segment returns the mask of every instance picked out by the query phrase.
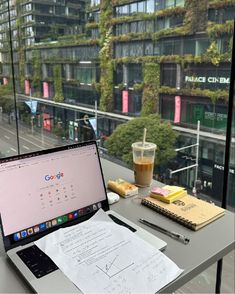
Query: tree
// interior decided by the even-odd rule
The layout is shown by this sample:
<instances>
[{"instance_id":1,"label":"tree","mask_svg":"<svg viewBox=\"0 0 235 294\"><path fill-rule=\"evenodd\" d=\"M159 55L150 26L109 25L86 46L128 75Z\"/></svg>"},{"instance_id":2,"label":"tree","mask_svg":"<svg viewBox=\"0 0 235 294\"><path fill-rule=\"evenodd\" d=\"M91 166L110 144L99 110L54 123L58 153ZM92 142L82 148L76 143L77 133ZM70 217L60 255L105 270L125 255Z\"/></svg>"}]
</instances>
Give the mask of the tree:
<instances>
[{"instance_id":1,"label":"tree","mask_svg":"<svg viewBox=\"0 0 235 294\"><path fill-rule=\"evenodd\" d=\"M146 128L147 132L146 141L154 143L157 145L155 160L155 165L162 165L168 162L171 158L175 157L174 145L176 140L177 135L171 127L171 125L165 122L161 122L159 116L153 114L145 117L136 118L118 126L106 142L106 146L108 150L109 154L113 155L121 159L131 167L133 162L132 157L132 150L131 146L133 142L142 141L143 135L143 129Z\"/></svg>"},{"instance_id":2,"label":"tree","mask_svg":"<svg viewBox=\"0 0 235 294\"><path fill-rule=\"evenodd\" d=\"M14 109L14 105L13 92L12 84L10 83L7 85L1 85L0 88L0 105L2 108L3 112L7 114L8 116L8 121L10 124L10 115Z\"/></svg>"}]
</instances>

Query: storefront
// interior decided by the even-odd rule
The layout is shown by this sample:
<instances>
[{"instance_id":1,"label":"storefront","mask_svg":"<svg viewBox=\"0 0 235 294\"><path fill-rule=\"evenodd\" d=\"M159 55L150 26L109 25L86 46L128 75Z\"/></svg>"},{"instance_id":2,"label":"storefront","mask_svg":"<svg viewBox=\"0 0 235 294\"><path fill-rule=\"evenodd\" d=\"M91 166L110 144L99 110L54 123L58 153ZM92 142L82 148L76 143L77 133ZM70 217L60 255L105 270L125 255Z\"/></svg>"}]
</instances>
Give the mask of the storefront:
<instances>
[{"instance_id":1,"label":"storefront","mask_svg":"<svg viewBox=\"0 0 235 294\"><path fill-rule=\"evenodd\" d=\"M211 129L215 129L223 134L226 130L227 120L227 105L222 101L218 101L218 104L213 104L211 100L207 98L203 97L198 97L176 96L180 98L180 109L178 110L180 113L180 120L176 123L184 126L193 125L197 125L197 121L199 120L201 124L201 128L205 130ZM162 95L160 99L160 106L161 110L162 118L174 122L175 120L176 107L175 96L171 95Z\"/></svg>"}]
</instances>

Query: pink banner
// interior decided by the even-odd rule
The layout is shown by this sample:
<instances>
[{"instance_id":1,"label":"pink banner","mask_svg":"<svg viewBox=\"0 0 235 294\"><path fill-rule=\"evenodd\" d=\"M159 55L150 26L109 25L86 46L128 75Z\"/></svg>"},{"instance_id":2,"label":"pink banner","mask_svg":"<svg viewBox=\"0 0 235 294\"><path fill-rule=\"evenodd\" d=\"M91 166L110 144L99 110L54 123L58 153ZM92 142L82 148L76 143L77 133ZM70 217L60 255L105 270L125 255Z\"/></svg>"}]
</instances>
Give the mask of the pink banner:
<instances>
[{"instance_id":1,"label":"pink banner","mask_svg":"<svg viewBox=\"0 0 235 294\"><path fill-rule=\"evenodd\" d=\"M122 112L124 113L128 113L128 92L129 91L125 90L123 91L122 92Z\"/></svg>"},{"instance_id":2,"label":"pink banner","mask_svg":"<svg viewBox=\"0 0 235 294\"><path fill-rule=\"evenodd\" d=\"M175 96L175 112L174 119L174 123L180 123L181 117L181 97L179 96Z\"/></svg>"},{"instance_id":3,"label":"pink banner","mask_svg":"<svg viewBox=\"0 0 235 294\"><path fill-rule=\"evenodd\" d=\"M47 113L43 113L43 128L49 131L51 131L51 119L49 114Z\"/></svg>"},{"instance_id":4,"label":"pink banner","mask_svg":"<svg viewBox=\"0 0 235 294\"><path fill-rule=\"evenodd\" d=\"M45 98L49 98L49 87L48 82L43 82L43 97Z\"/></svg>"},{"instance_id":5,"label":"pink banner","mask_svg":"<svg viewBox=\"0 0 235 294\"><path fill-rule=\"evenodd\" d=\"M7 78L3 78L3 83L4 85L8 85L8 79Z\"/></svg>"},{"instance_id":6,"label":"pink banner","mask_svg":"<svg viewBox=\"0 0 235 294\"><path fill-rule=\"evenodd\" d=\"M25 80L25 95L30 95L30 84L29 80Z\"/></svg>"}]
</instances>

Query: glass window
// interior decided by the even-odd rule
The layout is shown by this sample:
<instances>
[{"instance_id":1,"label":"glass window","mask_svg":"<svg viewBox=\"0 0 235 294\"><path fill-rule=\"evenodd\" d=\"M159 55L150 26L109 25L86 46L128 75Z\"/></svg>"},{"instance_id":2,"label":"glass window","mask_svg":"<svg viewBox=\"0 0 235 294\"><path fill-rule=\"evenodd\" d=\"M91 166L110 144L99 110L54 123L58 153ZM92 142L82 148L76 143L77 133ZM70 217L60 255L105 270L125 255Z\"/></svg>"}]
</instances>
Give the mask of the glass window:
<instances>
[{"instance_id":1,"label":"glass window","mask_svg":"<svg viewBox=\"0 0 235 294\"><path fill-rule=\"evenodd\" d=\"M130 56L139 56L143 55L143 43L141 42L134 42L129 45L130 49Z\"/></svg>"},{"instance_id":2,"label":"glass window","mask_svg":"<svg viewBox=\"0 0 235 294\"><path fill-rule=\"evenodd\" d=\"M137 28L137 24L139 23L135 22L131 22L130 25L130 32L133 33L137 33L138 32Z\"/></svg>"},{"instance_id":3,"label":"glass window","mask_svg":"<svg viewBox=\"0 0 235 294\"><path fill-rule=\"evenodd\" d=\"M147 0L146 12L149 13L153 13L155 10L155 0Z\"/></svg>"},{"instance_id":4,"label":"glass window","mask_svg":"<svg viewBox=\"0 0 235 294\"><path fill-rule=\"evenodd\" d=\"M175 0L166 0L165 3L165 8L168 8L176 6L175 5Z\"/></svg>"},{"instance_id":5,"label":"glass window","mask_svg":"<svg viewBox=\"0 0 235 294\"><path fill-rule=\"evenodd\" d=\"M128 67L128 86L132 86L136 83L141 83L143 78L142 69L142 65L138 64L129 64Z\"/></svg>"},{"instance_id":6,"label":"glass window","mask_svg":"<svg viewBox=\"0 0 235 294\"><path fill-rule=\"evenodd\" d=\"M72 143L68 137L63 141L53 137L59 116L62 120L65 133L68 132L68 122L78 120L94 108L94 101L98 100L98 109L100 110L99 99L106 89L100 87L100 79L104 76L114 87L110 89L109 98L115 96L108 107L115 107L109 110L110 119L99 118L101 122L98 137L101 132L110 137L117 124L125 122L124 116L119 120L117 113L122 113L122 96L123 84L130 88L134 85L135 90L128 89L129 96L128 115L132 118L140 115L142 105L143 93L147 86L144 82L146 72L141 73L144 62L153 63L160 57L160 68L159 72L162 89L169 94L159 93L160 108L156 110L162 118L171 120L173 130L178 130L181 138L178 143L184 145L195 141L196 120L200 120L203 138L200 142L199 174L205 182L204 194L211 197L218 174L214 166L216 162L223 168L223 159L228 106L227 100L230 86L232 29L227 21L234 19L235 11L234 1L208 1L209 6L201 7L201 1L194 1L196 6L189 8L185 0L154 0L106 1L115 17L128 17L123 20L110 20L114 25L112 33L116 36L122 36L122 41L111 41L110 54L106 61L114 61L113 75L105 75L106 69L100 61L103 44L98 43L98 38L104 40L107 36L107 31L99 31L100 23L106 13L103 6L98 7L102 2L98 0L87 1L83 0L22 1L10 0L10 11L8 12L7 0L0 1L0 123L5 129L15 133L15 121L19 113L19 129L21 133L19 147L15 141L15 135L11 147L4 135L0 136L0 157L16 154L20 152L28 152L60 144ZM185 12L188 16L188 9L191 9L192 32L171 36L162 34L160 38L153 40L147 36L168 28L184 26ZM223 55L218 65L213 65L211 56L206 54L211 41L207 28L213 25L218 52ZM192 176L195 171L193 169L174 178L178 186L185 185L190 193L192 189ZM167 161L169 166L174 163L176 169L193 162L176 158ZM179 122L174 123L176 96L180 96L181 105ZM26 104L33 96L38 103L35 116ZM205 9L203 15L207 16L204 29L197 21L200 10ZM12 62L15 73L15 92L21 101L14 101L13 90ZM89 137L83 134L83 128L79 126L77 141ZM35 145L29 146L21 139L29 135ZM50 121L48 129L44 129L43 125L45 114ZM72 105L82 105L88 109L82 112ZM235 171L234 152L232 152L231 169ZM196 56L204 56L200 62L193 62ZM184 7L186 11L178 14L176 8ZM57 105L57 99L68 105L61 109L63 104ZM10 44L9 31L11 25L12 41ZM159 169L164 175L164 167L159 165ZM153 18L154 12L164 10ZM14 109L15 103L20 105L19 109ZM196 155L190 151L188 157ZM13 48L13 61L10 53ZM19 10L16 3L21 2ZM109 46L109 42L104 42L105 46ZM22 146L28 146L29 150ZM47 100L52 100L53 104Z\"/></svg>"},{"instance_id":7,"label":"glass window","mask_svg":"<svg viewBox=\"0 0 235 294\"><path fill-rule=\"evenodd\" d=\"M161 85L169 86L172 87L176 87L176 65L174 64L163 64L161 68L162 72L161 79Z\"/></svg>"},{"instance_id":8,"label":"glass window","mask_svg":"<svg viewBox=\"0 0 235 294\"><path fill-rule=\"evenodd\" d=\"M118 35L122 35L122 24L118 24L114 27L117 29L115 30L116 32L117 37Z\"/></svg>"},{"instance_id":9,"label":"glass window","mask_svg":"<svg viewBox=\"0 0 235 294\"><path fill-rule=\"evenodd\" d=\"M157 31L161 30L165 28L165 19L163 18L157 18L157 22L156 20L157 24L156 22L157 30Z\"/></svg>"},{"instance_id":10,"label":"glass window","mask_svg":"<svg viewBox=\"0 0 235 294\"><path fill-rule=\"evenodd\" d=\"M145 55L153 55L153 43L151 42L145 42Z\"/></svg>"},{"instance_id":11,"label":"glass window","mask_svg":"<svg viewBox=\"0 0 235 294\"><path fill-rule=\"evenodd\" d=\"M137 8L137 3L131 3L130 6L130 14L132 14L137 13L138 9Z\"/></svg>"},{"instance_id":12,"label":"glass window","mask_svg":"<svg viewBox=\"0 0 235 294\"><path fill-rule=\"evenodd\" d=\"M176 6L179 6L184 7L185 3L185 0L176 0Z\"/></svg>"},{"instance_id":13,"label":"glass window","mask_svg":"<svg viewBox=\"0 0 235 294\"><path fill-rule=\"evenodd\" d=\"M115 57L117 58L122 57L122 45L120 44L116 44L115 47Z\"/></svg>"},{"instance_id":14,"label":"glass window","mask_svg":"<svg viewBox=\"0 0 235 294\"><path fill-rule=\"evenodd\" d=\"M155 4L156 2L156 10L160 10L164 9L165 1L166 0L156 0Z\"/></svg>"},{"instance_id":15,"label":"glass window","mask_svg":"<svg viewBox=\"0 0 235 294\"><path fill-rule=\"evenodd\" d=\"M164 119L173 121L174 119L174 107L175 109L174 101L173 97L169 97L163 96L161 100L161 108L162 118Z\"/></svg>"},{"instance_id":16,"label":"glass window","mask_svg":"<svg viewBox=\"0 0 235 294\"><path fill-rule=\"evenodd\" d=\"M154 55L160 55L161 53L161 43L158 41L156 41L154 45Z\"/></svg>"},{"instance_id":17,"label":"glass window","mask_svg":"<svg viewBox=\"0 0 235 294\"><path fill-rule=\"evenodd\" d=\"M227 36L223 37L219 39L218 39L217 43L218 49L221 54L228 52L229 52L231 44L230 45L231 40L227 37L225 37Z\"/></svg>"},{"instance_id":18,"label":"glass window","mask_svg":"<svg viewBox=\"0 0 235 294\"><path fill-rule=\"evenodd\" d=\"M170 27L174 27L183 25L183 17L181 16L174 16L170 18L169 19L170 23Z\"/></svg>"},{"instance_id":19,"label":"glass window","mask_svg":"<svg viewBox=\"0 0 235 294\"><path fill-rule=\"evenodd\" d=\"M129 56L129 44L122 44L122 56Z\"/></svg>"},{"instance_id":20,"label":"glass window","mask_svg":"<svg viewBox=\"0 0 235 294\"><path fill-rule=\"evenodd\" d=\"M118 65L116 68L114 75L114 84L117 85L121 84L123 81L123 67L122 65Z\"/></svg>"},{"instance_id":21,"label":"glass window","mask_svg":"<svg viewBox=\"0 0 235 294\"><path fill-rule=\"evenodd\" d=\"M152 20L150 21L146 21L146 32L154 32L154 21Z\"/></svg>"},{"instance_id":22,"label":"glass window","mask_svg":"<svg viewBox=\"0 0 235 294\"><path fill-rule=\"evenodd\" d=\"M139 21L138 24L138 32L141 33L145 32L145 22L143 21Z\"/></svg>"},{"instance_id":23,"label":"glass window","mask_svg":"<svg viewBox=\"0 0 235 294\"><path fill-rule=\"evenodd\" d=\"M122 8L120 6L116 6L118 7L115 7L115 15L119 17L120 16L122 15L121 10L122 12Z\"/></svg>"},{"instance_id":24,"label":"glass window","mask_svg":"<svg viewBox=\"0 0 235 294\"><path fill-rule=\"evenodd\" d=\"M163 54L166 55L170 55L174 54L174 42L171 40L167 41L164 41L163 44Z\"/></svg>"},{"instance_id":25,"label":"glass window","mask_svg":"<svg viewBox=\"0 0 235 294\"><path fill-rule=\"evenodd\" d=\"M224 11L223 22L226 22L228 20L234 20L235 11L235 7L228 7L230 8L226 8Z\"/></svg>"},{"instance_id":26,"label":"glass window","mask_svg":"<svg viewBox=\"0 0 235 294\"><path fill-rule=\"evenodd\" d=\"M122 16L126 16L129 15L129 5L125 5L121 7L121 14Z\"/></svg>"},{"instance_id":27,"label":"glass window","mask_svg":"<svg viewBox=\"0 0 235 294\"><path fill-rule=\"evenodd\" d=\"M138 12L141 13L145 13L146 11L145 6L146 2L145 1L142 1L137 3L138 5Z\"/></svg>"},{"instance_id":28,"label":"glass window","mask_svg":"<svg viewBox=\"0 0 235 294\"><path fill-rule=\"evenodd\" d=\"M193 39L185 39L184 42L183 48L184 46L183 53L186 54L190 54L194 55L195 53L195 48L196 50L195 45L196 47L195 40Z\"/></svg>"},{"instance_id":29,"label":"glass window","mask_svg":"<svg viewBox=\"0 0 235 294\"><path fill-rule=\"evenodd\" d=\"M196 47L195 54L197 55L201 55L205 53L206 53L207 50L210 44L209 45L209 40L207 39L202 39L200 40L196 40Z\"/></svg>"},{"instance_id":30,"label":"glass window","mask_svg":"<svg viewBox=\"0 0 235 294\"><path fill-rule=\"evenodd\" d=\"M129 92L129 93L128 110L129 114L140 114L141 108L141 98L140 94L135 93L131 92Z\"/></svg>"},{"instance_id":31,"label":"glass window","mask_svg":"<svg viewBox=\"0 0 235 294\"><path fill-rule=\"evenodd\" d=\"M129 32L129 23L126 23L122 24L122 34L128 34Z\"/></svg>"},{"instance_id":32,"label":"glass window","mask_svg":"<svg viewBox=\"0 0 235 294\"><path fill-rule=\"evenodd\" d=\"M120 112L122 112L122 93L120 92L116 92L114 95L114 105L115 111Z\"/></svg>"}]
</instances>

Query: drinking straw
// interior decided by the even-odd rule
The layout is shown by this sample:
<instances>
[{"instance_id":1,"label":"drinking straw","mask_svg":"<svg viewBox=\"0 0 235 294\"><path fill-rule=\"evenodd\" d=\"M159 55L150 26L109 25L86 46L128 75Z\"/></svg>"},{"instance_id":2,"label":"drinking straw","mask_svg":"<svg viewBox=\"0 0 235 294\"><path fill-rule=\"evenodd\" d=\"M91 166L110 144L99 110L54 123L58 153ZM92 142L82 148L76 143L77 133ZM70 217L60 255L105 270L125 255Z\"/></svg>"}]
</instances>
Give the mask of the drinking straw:
<instances>
[{"instance_id":1,"label":"drinking straw","mask_svg":"<svg viewBox=\"0 0 235 294\"><path fill-rule=\"evenodd\" d=\"M148 129L144 128L143 139L142 143L142 147L144 148L146 140L146 134L147 130ZM144 150L142 148L141 153L141 158L143 158L143 154Z\"/></svg>"},{"instance_id":2,"label":"drinking straw","mask_svg":"<svg viewBox=\"0 0 235 294\"><path fill-rule=\"evenodd\" d=\"M144 128L143 139L142 143L143 147L144 147L146 140L146 134L147 130L148 129Z\"/></svg>"}]
</instances>

